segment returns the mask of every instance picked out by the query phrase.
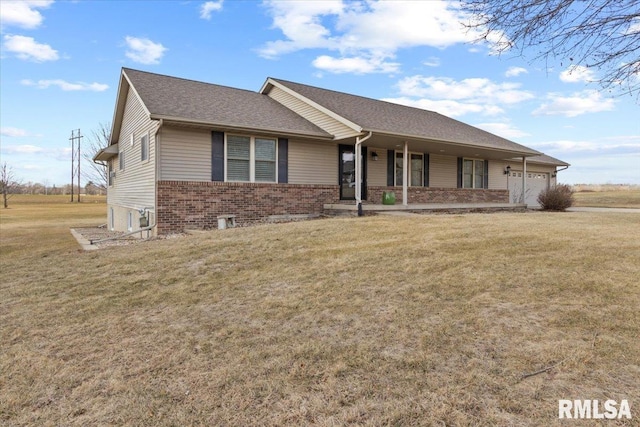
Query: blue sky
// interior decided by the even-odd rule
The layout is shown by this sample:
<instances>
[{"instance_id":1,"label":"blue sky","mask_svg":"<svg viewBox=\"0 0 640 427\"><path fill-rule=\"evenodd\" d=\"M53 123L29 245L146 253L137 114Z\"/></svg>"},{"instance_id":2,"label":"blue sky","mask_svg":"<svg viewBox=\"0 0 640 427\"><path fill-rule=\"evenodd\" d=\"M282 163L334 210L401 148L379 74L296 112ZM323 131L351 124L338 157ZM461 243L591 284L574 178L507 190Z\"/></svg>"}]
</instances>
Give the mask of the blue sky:
<instances>
[{"instance_id":1,"label":"blue sky","mask_svg":"<svg viewBox=\"0 0 640 427\"><path fill-rule=\"evenodd\" d=\"M461 14L455 2L417 1L353 2L331 1L13 1L1 0L0 7L1 18L0 93L0 161L9 164L21 180L61 185L70 181L70 131L80 128L86 137L102 123L112 119L120 68L126 67L257 91L269 76L433 110L536 149L573 164L558 177L564 183L640 183L640 105L637 97L609 95L592 82L598 71L533 60L536 52L493 54L491 46L472 43L473 35L460 26Z\"/></svg>"}]
</instances>

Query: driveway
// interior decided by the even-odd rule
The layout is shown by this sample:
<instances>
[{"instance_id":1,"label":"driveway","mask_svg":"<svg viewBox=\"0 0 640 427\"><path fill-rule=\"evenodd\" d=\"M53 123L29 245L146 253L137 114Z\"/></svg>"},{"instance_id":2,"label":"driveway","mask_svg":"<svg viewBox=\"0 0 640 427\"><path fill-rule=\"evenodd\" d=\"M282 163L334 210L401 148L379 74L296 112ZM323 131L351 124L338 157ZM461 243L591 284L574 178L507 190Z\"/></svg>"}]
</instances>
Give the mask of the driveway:
<instances>
[{"instance_id":1,"label":"driveway","mask_svg":"<svg viewBox=\"0 0 640 427\"><path fill-rule=\"evenodd\" d=\"M572 212L597 212L608 213L612 212L619 213L640 213L640 208L612 208L590 207L572 207L567 209L567 211Z\"/></svg>"}]
</instances>

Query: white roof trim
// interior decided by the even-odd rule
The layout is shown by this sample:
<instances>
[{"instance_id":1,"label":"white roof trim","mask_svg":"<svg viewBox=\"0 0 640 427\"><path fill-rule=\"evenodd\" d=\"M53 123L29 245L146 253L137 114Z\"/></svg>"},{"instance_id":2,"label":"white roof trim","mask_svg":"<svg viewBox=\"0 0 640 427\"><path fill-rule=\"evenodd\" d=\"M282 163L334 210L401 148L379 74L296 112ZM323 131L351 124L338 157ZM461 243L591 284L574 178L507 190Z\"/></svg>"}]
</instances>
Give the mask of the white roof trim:
<instances>
[{"instance_id":1,"label":"white roof trim","mask_svg":"<svg viewBox=\"0 0 640 427\"><path fill-rule=\"evenodd\" d=\"M289 94L304 102L322 112L353 130L356 132L361 133L363 129L362 127L351 121L320 105L289 88L269 77L259 92L264 94L269 85L275 86Z\"/></svg>"}]
</instances>

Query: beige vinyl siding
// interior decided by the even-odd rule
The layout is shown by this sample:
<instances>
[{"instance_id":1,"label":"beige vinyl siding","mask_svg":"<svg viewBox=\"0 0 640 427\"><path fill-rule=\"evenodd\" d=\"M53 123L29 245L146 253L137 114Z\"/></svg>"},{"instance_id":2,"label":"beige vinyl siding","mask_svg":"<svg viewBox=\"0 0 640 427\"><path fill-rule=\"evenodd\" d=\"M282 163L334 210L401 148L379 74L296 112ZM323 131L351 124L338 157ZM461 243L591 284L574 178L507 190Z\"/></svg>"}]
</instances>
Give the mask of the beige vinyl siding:
<instances>
[{"instance_id":1,"label":"beige vinyl siding","mask_svg":"<svg viewBox=\"0 0 640 427\"><path fill-rule=\"evenodd\" d=\"M367 185L372 186L387 186L387 149L367 147ZM371 156L372 151L378 154L378 161L374 161Z\"/></svg>"},{"instance_id":2,"label":"beige vinyl siding","mask_svg":"<svg viewBox=\"0 0 640 427\"><path fill-rule=\"evenodd\" d=\"M118 141L120 151L124 154L125 164L124 172L119 169L119 156L112 158L115 175L113 184L108 190L108 204L136 209L145 208L155 208L155 160L156 144L154 133L157 127L156 122L150 120L142 104L133 90L129 89L124 109L124 113ZM145 134L149 139L149 160L141 162L141 138ZM131 142L131 134L133 134L133 146Z\"/></svg>"},{"instance_id":3,"label":"beige vinyl siding","mask_svg":"<svg viewBox=\"0 0 640 427\"><path fill-rule=\"evenodd\" d=\"M495 160L489 160L489 189L508 189L508 185L507 176L504 172L505 168L509 163L503 161Z\"/></svg>"},{"instance_id":4,"label":"beige vinyl siding","mask_svg":"<svg viewBox=\"0 0 640 427\"><path fill-rule=\"evenodd\" d=\"M430 154L429 181L429 186L437 188L457 188L457 157L453 156L447 156L434 154Z\"/></svg>"},{"instance_id":5,"label":"beige vinyl siding","mask_svg":"<svg viewBox=\"0 0 640 427\"><path fill-rule=\"evenodd\" d=\"M338 146L331 142L314 142L294 140L290 139L288 147L288 182L292 184L305 184L338 185Z\"/></svg>"},{"instance_id":6,"label":"beige vinyl siding","mask_svg":"<svg viewBox=\"0 0 640 427\"><path fill-rule=\"evenodd\" d=\"M211 131L181 128L164 127L161 132L160 165L160 180L210 181L212 176L211 169L212 162L211 157L212 142Z\"/></svg>"},{"instance_id":7,"label":"beige vinyl siding","mask_svg":"<svg viewBox=\"0 0 640 427\"><path fill-rule=\"evenodd\" d=\"M342 139L357 136L359 133L323 112L299 99L279 88L274 86L267 95L277 101L330 134L334 136L334 139Z\"/></svg>"}]
</instances>

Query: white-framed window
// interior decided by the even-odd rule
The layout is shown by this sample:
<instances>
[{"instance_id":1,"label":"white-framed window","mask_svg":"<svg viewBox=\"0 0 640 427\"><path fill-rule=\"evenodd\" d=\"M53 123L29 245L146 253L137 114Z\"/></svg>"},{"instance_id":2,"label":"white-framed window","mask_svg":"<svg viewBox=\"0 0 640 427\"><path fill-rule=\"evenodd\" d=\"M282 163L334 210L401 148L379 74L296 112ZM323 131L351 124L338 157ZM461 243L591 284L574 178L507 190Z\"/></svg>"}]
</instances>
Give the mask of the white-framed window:
<instances>
[{"instance_id":1,"label":"white-framed window","mask_svg":"<svg viewBox=\"0 0 640 427\"><path fill-rule=\"evenodd\" d=\"M115 177L115 173L113 163L114 163L113 159L109 159L107 163L108 163L108 186L112 186Z\"/></svg>"},{"instance_id":2,"label":"white-framed window","mask_svg":"<svg viewBox=\"0 0 640 427\"><path fill-rule=\"evenodd\" d=\"M125 167L125 158L124 151L120 150L118 154L119 164L119 170L124 171Z\"/></svg>"},{"instance_id":3,"label":"white-framed window","mask_svg":"<svg viewBox=\"0 0 640 427\"><path fill-rule=\"evenodd\" d=\"M421 153L409 153L409 186L424 186L424 155ZM403 186L403 152L396 152L395 157L395 186Z\"/></svg>"},{"instance_id":4,"label":"white-framed window","mask_svg":"<svg viewBox=\"0 0 640 427\"><path fill-rule=\"evenodd\" d=\"M147 134L146 134L141 137L140 145L141 161L148 161L149 159L149 138Z\"/></svg>"},{"instance_id":5,"label":"white-framed window","mask_svg":"<svg viewBox=\"0 0 640 427\"><path fill-rule=\"evenodd\" d=\"M132 231L133 229L133 214L132 212L128 212L127 217L127 229L128 231Z\"/></svg>"},{"instance_id":6,"label":"white-framed window","mask_svg":"<svg viewBox=\"0 0 640 427\"><path fill-rule=\"evenodd\" d=\"M489 173L485 168L485 161L480 159L471 159L463 158L463 188L484 188L485 176Z\"/></svg>"},{"instance_id":7,"label":"white-framed window","mask_svg":"<svg viewBox=\"0 0 640 427\"><path fill-rule=\"evenodd\" d=\"M274 138L254 137L238 135L231 135L227 134L225 148L226 174L225 181L250 182L277 182L277 140Z\"/></svg>"}]
</instances>

